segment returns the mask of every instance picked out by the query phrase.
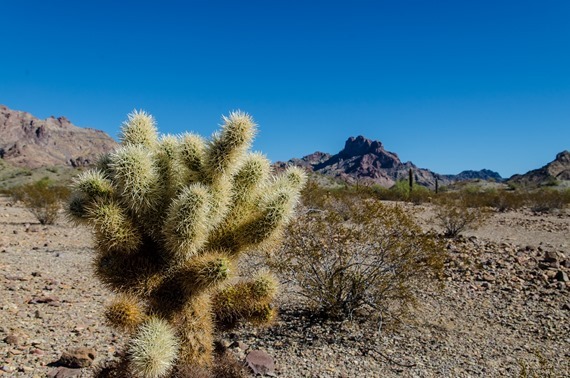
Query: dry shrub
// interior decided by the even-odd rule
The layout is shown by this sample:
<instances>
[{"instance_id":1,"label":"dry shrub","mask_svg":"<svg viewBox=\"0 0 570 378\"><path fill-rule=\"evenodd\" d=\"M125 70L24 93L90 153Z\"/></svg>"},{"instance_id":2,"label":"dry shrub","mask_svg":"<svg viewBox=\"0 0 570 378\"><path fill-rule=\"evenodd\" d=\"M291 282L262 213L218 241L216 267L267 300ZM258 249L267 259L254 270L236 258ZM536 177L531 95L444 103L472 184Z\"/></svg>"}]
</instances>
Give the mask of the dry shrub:
<instances>
[{"instance_id":1,"label":"dry shrub","mask_svg":"<svg viewBox=\"0 0 570 378\"><path fill-rule=\"evenodd\" d=\"M489 214L483 207L470 207L463 198L455 199L448 197L440 197L436 204L435 214L433 221L440 225L443 229L445 238L456 238L464 231L477 229L485 220Z\"/></svg>"},{"instance_id":2,"label":"dry shrub","mask_svg":"<svg viewBox=\"0 0 570 378\"><path fill-rule=\"evenodd\" d=\"M52 224L56 221L58 213L61 208L62 204L69 196L69 191L66 187L55 185L45 178L34 183L23 185L11 190L12 199L16 202L21 201L29 212L31 212L41 224Z\"/></svg>"},{"instance_id":3,"label":"dry shrub","mask_svg":"<svg viewBox=\"0 0 570 378\"><path fill-rule=\"evenodd\" d=\"M506 190L499 191L495 190L488 193L491 198L491 202L488 206L495 208L498 211L503 212L511 210L516 210L520 209L524 207L526 203L526 197L524 193L512 191L504 191Z\"/></svg>"},{"instance_id":4,"label":"dry shrub","mask_svg":"<svg viewBox=\"0 0 570 378\"><path fill-rule=\"evenodd\" d=\"M466 187L465 189L455 192L442 193L441 197L458 201L463 205L472 208L493 208L501 212L520 209L524 207L528 207L535 212L551 212L557 210L564 209L570 202L570 189L547 188L531 189L519 188L515 190L482 189L474 187Z\"/></svg>"},{"instance_id":5,"label":"dry shrub","mask_svg":"<svg viewBox=\"0 0 570 378\"><path fill-rule=\"evenodd\" d=\"M564 209L570 202L570 189L562 190L551 188L541 188L527 193L527 203L531 210L538 213L549 212Z\"/></svg>"},{"instance_id":6,"label":"dry shrub","mask_svg":"<svg viewBox=\"0 0 570 378\"><path fill-rule=\"evenodd\" d=\"M415 297L414 293L419 282L425 284L429 278L441 274L445 257L442 246L431 235L425 234L413 220L401 207L384 205L380 201L369 198L346 196L329 196L318 200L321 206L317 208L313 201L311 208L297 218L288 228L283 247L274 255L270 263L281 274L281 278L304 299L304 304L321 316L332 318L345 318L361 312L368 316L398 319L412 307Z\"/></svg>"}]
</instances>

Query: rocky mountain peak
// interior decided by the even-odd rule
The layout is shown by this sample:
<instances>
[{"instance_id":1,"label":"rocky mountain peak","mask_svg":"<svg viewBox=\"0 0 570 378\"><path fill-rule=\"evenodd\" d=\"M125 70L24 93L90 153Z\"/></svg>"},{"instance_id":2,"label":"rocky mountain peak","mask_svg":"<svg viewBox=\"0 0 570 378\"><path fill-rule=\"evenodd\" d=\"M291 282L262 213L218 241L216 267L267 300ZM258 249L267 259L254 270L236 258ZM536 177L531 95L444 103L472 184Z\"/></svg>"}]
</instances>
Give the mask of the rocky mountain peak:
<instances>
[{"instance_id":1,"label":"rocky mountain peak","mask_svg":"<svg viewBox=\"0 0 570 378\"><path fill-rule=\"evenodd\" d=\"M566 150L557 154L555 159L541 168L533 170L521 175L515 175L510 178L508 182L526 185L542 185L552 183L556 181L570 181L570 151Z\"/></svg>"},{"instance_id":2,"label":"rocky mountain peak","mask_svg":"<svg viewBox=\"0 0 570 378\"><path fill-rule=\"evenodd\" d=\"M344 149L339 152L339 155L346 157L362 156L370 153L375 154L381 154L385 151L381 142L371 140L362 136L358 136L356 137L350 137L345 143Z\"/></svg>"},{"instance_id":3,"label":"rocky mountain peak","mask_svg":"<svg viewBox=\"0 0 570 378\"><path fill-rule=\"evenodd\" d=\"M35 117L27 112L12 110L4 105L0 105L0 158L5 160L16 166L31 168L59 165L81 166L92 164L97 160L99 156L116 148L119 144L102 131L74 126L65 116L56 117L52 116L42 120Z\"/></svg>"},{"instance_id":4,"label":"rocky mountain peak","mask_svg":"<svg viewBox=\"0 0 570 378\"><path fill-rule=\"evenodd\" d=\"M412 162L402 162L396 153L387 151L379 140L372 140L360 135L356 137L350 137L346 140L343 150L333 155L321 152L316 152L299 159L295 157L286 163L280 162L276 163L276 167L283 168L290 164L306 168L306 169L349 182L358 182L376 184L386 187L390 187L400 180L408 180L409 169L412 169L415 182L420 185L434 188L437 179L440 185L445 185L458 180L481 179L488 179L503 180L498 173L484 169L480 171L465 171L458 175L441 175L426 169L416 167Z\"/></svg>"},{"instance_id":5,"label":"rocky mountain peak","mask_svg":"<svg viewBox=\"0 0 570 378\"><path fill-rule=\"evenodd\" d=\"M556 155L555 161L562 163L570 164L570 151L566 150L561 152Z\"/></svg>"}]
</instances>

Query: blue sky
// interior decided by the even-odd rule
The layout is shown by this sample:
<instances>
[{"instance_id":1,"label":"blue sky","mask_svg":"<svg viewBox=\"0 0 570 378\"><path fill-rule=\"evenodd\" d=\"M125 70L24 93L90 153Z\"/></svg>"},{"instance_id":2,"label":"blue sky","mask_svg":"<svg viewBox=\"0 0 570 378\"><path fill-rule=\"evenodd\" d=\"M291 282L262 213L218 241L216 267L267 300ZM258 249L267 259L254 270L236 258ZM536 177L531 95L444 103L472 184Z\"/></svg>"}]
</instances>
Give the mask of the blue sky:
<instances>
[{"instance_id":1,"label":"blue sky","mask_svg":"<svg viewBox=\"0 0 570 378\"><path fill-rule=\"evenodd\" d=\"M455 173L467 169L494 169L505 177L543 166L570 145L570 1L556 1L435 1L388 0L368 1L297 1L293 0L237 1L88 1L18 1L0 0L2 48L0 56L0 103L17 110L25 110L41 118L64 115L76 125L101 129L116 137L125 115L134 109L145 109L156 117L161 133L194 131L207 136L216 130L222 115L237 108L252 114L261 128L253 148L265 152L271 160L285 160L318 151L337 153L349 136L361 135L382 141L388 150L398 153L401 159L440 173Z\"/></svg>"}]
</instances>

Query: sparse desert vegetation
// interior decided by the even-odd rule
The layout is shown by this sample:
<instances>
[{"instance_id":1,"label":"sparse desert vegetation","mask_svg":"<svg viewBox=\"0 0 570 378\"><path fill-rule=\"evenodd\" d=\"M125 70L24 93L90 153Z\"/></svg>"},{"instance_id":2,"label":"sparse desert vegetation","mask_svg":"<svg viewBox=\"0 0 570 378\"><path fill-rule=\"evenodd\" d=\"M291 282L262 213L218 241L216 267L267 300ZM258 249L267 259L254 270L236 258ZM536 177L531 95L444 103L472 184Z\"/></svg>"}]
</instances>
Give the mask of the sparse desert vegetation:
<instances>
[{"instance_id":1,"label":"sparse desert vegetation","mask_svg":"<svg viewBox=\"0 0 570 378\"><path fill-rule=\"evenodd\" d=\"M243 360L251 350L261 350L274 357L278 377L323 377L450 376L565 377L570 371L569 326L570 310L569 279L570 215L564 190L557 193L547 211L537 212L532 203L543 199L542 191L477 191L472 188L431 193L426 201L381 201L378 189L361 186L321 187L311 180L306 187L296 219L288 228L283 249L273 254L261 253L242 261L244 272L263 270L264 264L273 266L282 285L276 304L277 319L261 329L240 323L232 332L216 331L215 366L218 376L248 376ZM83 346L95 352L91 367L72 370L82 376L110 376L126 366L123 351L128 350L129 337L116 334L106 324L103 308L125 308L112 301L109 290L94 280L91 266L95 253L86 226L74 227L60 216L53 225L43 225L25 209L24 202L2 196L1 258L2 276L2 370L6 376L42 376L72 368L47 365L61 360L62 354ZM478 229L465 229L453 239L442 238L447 230L433 219L441 209L440 198L467 198L458 209L486 209ZM487 198L502 198L524 198L524 205L501 208ZM205 376L203 371L179 367L177 376Z\"/></svg>"},{"instance_id":2,"label":"sparse desert vegetation","mask_svg":"<svg viewBox=\"0 0 570 378\"><path fill-rule=\"evenodd\" d=\"M4 191L11 196L13 202L21 202L27 210L34 215L41 225L49 224L54 224L63 205L69 199L70 189L66 186L53 182L47 177L38 181L13 187Z\"/></svg>"}]
</instances>

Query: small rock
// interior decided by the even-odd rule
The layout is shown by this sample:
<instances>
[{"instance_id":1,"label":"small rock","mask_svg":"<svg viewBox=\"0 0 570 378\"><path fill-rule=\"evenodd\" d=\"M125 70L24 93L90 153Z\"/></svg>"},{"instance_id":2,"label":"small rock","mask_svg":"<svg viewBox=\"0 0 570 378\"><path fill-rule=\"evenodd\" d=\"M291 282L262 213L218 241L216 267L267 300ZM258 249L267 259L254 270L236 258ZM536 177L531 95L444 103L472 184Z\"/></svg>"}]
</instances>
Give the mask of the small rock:
<instances>
[{"instance_id":1,"label":"small rock","mask_svg":"<svg viewBox=\"0 0 570 378\"><path fill-rule=\"evenodd\" d=\"M558 271L556 274L555 279L556 279L561 282L569 282L570 280L566 272L562 271Z\"/></svg>"},{"instance_id":2,"label":"small rock","mask_svg":"<svg viewBox=\"0 0 570 378\"><path fill-rule=\"evenodd\" d=\"M35 297L28 301L27 303L30 304L38 304L49 303L47 304L55 303L59 303L59 299L56 297L47 296L43 297Z\"/></svg>"},{"instance_id":3,"label":"small rock","mask_svg":"<svg viewBox=\"0 0 570 378\"><path fill-rule=\"evenodd\" d=\"M47 377L50 378L67 378L79 376L81 374L81 370L79 369L72 369L64 367L58 367L48 372Z\"/></svg>"},{"instance_id":4,"label":"small rock","mask_svg":"<svg viewBox=\"0 0 570 378\"><path fill-rule=\"evenodd\" d=\"M29 373L33 371L34 369L28 366L22 366L18 368L19 373L20 372Z\"/></svg>"},{"instance_id":5,"label":"small rock","mask_svg":"<svg viewBox=\"0 0 570 378\"><path fill-rule=\"evenodd\" d=\"M5 275L5 279L7 280L14 281L28 281L28 279L20 276Z\"/></svg>"},{"instance_id":6,"label":"small rock","mask_svg":"<svg viewBox=\"0 0 570 378\"><path fill-rule=\"evenodd\" d=\"M0 370L4 372L13 372L17 369L14 366L5 364L0 369Z\"/></svg>"},{"instance_id":7,"label":"small rock","mask_svg":"<svg viewBox=\"0 0 570 378\"><path fill-rule=\"evenodd\" d=\"M254 374L259 374L264 375L275 376L275 366L273 358L265 352L260 350L252 350L246 357L246 361L248 365L252 370Z\"/></svg>"},{"instance_id":8,"label":"small rock","mask_svg":"<svg viewBox=\"0 0 570 378\"><path fill-rule=\"evenodd\" d=\"M59 364L66 367L75 368L82 368L91 366L92 363L96 356L96 351L92 348L81 347L79 348L74 348L64 352L58 361Z\"/></svg>"},{"instance_id":9,"label":"small rock","mask_svg":"<svg viewBox=\"0 0 570 378\"><path fill-rule=\"evenodd\" d=\"M250 348L249 347L247 344L241 341L235 341L231 344L230 344L229 348L237 348L243 351L245 351Z\"/></svg>"},{"instance_id":10,"label":"small rock","mask_svg":"<svg viewBox=\"0 0 570 378\"><path fill-rule=\"evenodd\" d=\"M10 334L4 338L4 342L11 345L18 345L20 342L19 337L13 334Z\"/></svg>"},{"instance_id":11,"label":"small rock","mask_svg":"<svg viewBox=\"0 0 570 378\"><path fill-rule=\"evenodd\" d=\"M558 261L558 256L557 252L551 251L546 251L545 254L543 261L550 263L554 263Z\"/></svg>"}]
</instances>

